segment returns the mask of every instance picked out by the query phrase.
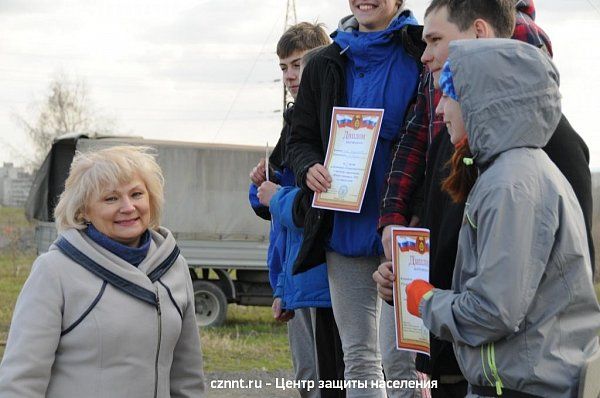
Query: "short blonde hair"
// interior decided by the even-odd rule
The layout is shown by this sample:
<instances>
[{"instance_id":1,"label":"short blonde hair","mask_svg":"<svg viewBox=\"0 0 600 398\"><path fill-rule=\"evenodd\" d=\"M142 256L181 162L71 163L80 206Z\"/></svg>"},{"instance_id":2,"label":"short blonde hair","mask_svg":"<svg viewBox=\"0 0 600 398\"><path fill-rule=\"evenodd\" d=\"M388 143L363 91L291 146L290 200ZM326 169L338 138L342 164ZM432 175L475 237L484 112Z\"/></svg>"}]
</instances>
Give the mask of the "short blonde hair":
<instances>
[{"instance_id":1,"label":"short blonde hair","mask_svg":"<svg viewBox=\"0 0 600 398\"><path fill-rule=\"evenodd\" d=\"M150 213L149 228L155 229L159 227L164 200L164 178L160 167L156 161L153 148L144 146L115 146L85 153L77 152L71 165L69 175L65 183L65 188L54 211L56 227L60 231L70 228L81 229L85 228L84 212L91 199L100 195L103 190L112 188L117 185L130 182L137 174L145 184L149 195Z\"/></svg>"}]
</instances>

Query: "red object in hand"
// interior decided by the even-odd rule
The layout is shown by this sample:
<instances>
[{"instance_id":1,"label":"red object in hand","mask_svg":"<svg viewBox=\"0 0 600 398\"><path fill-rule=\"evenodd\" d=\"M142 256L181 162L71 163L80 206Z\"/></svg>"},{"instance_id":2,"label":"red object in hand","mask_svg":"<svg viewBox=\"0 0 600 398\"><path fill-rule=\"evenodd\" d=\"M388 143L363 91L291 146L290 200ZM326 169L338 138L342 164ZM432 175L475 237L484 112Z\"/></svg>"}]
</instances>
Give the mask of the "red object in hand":
<instances>
[{"instance_id":1,"label":"red object in hand","mask_svg":"<svg viewBox=\"0 0 600 398\"><path fill-rule=\"evenodd\" d=\"M432 290L435 287L428 282L423 280L417 279L406 286L407 302L407 308L410 313L415 316L420 317L419 308L420 303L424 295Z\"/></svg>"}]
</instances>

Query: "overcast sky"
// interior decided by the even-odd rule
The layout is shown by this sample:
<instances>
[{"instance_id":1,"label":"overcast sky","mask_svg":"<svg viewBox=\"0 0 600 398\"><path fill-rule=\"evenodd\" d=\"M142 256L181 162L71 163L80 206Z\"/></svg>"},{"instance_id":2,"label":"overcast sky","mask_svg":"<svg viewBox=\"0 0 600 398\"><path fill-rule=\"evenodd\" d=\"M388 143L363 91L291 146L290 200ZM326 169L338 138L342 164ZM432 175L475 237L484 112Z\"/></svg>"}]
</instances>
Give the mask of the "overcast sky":
<instances>
[{"instance_id":1,"label":"overcast sky","mask_svg":"<svg viewBox=\"0 0 600 398\"><path fill-rule=\"evenodd\" d=\"M9 143L24 157L28 156L27 141L11 115L16 114L26 115L47 96L48 82L60 71L87 82L96 111L115 120L118 132L159 139L263 145L267 141L274 145L278 137L281 121L282 92L275 45L283 30L286 0L174 0L167 2L163 0L0 0L0 160L20 163L19 156L6 148ZM600 124L596 118L600 111L600 45L600 0L536 0L537 21L550 35L554 45L555 60L561 72L561 89L563 96L563 111L590 147L592 168L600 169ZM349 13L348 0L296 0L298 21L322 21L331 32L341 17ZM407 4L421 23L427 1L408 0Z\"/></svg>"}]
</instances>

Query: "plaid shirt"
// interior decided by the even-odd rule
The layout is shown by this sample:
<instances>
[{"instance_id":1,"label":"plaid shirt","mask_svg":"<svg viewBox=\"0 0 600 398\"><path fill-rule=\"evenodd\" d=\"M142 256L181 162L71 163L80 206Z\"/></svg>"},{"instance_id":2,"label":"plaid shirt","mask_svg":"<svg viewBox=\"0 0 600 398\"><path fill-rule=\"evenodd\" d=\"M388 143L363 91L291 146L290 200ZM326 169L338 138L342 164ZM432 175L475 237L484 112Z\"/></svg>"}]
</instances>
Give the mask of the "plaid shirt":
<instances>
[{"instance_id":1,"label":"plaid shirt","mask_svg":"<svg viewBox=\"0 0 600 398\"><path fill-rule=\"evenodd\" d=\"M411 214L411 202L416 195L416 191L423 183L427 158L428 147L440 131L445 130L444 123L435 120L435 110L441 95L439 91L434 89L432 75L424 68L422 73L417 95L401 132L401 137L392 150L393 156L389 173L386 176L381 205L378 226L379 231L387 225L407 225ZM550 40L546 33L534 23L535 11L533 0L519 0L516 5L516 24L512 39L524 41L543 49L552 55L552 48Z\"/></svg>"},{"instance_id":2,"label":"plaid shirt","mask_svg":"<svg viewBox=\"0 0 600 398\"><path fill-rule=\"evenodd\" d=\"M516 19L516 24L512 39L515 39L523 41L543 49L552 57L553 54L551 42L547 34L534 22L535 18L535 9L533 0L519 0L516 5L517 10Z\"/></svg>"}]
</instances>

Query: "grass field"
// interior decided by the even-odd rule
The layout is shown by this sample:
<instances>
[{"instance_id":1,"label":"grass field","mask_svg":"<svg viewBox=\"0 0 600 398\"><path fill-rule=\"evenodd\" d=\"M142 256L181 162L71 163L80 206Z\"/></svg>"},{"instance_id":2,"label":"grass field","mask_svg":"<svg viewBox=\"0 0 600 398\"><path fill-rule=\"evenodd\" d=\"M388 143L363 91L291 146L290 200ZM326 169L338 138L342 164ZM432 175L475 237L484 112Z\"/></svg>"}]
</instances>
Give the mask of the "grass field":
<instances>
[{"instance_id":1,"label":"grass field","mask_svg":"<svg viewBox=\"0 0 600 398\"><path fill-rule=\"evenodd\" d=\"M206 371L235 371L258 370L270 371L284 369L291 369L292 365L287 342L287 326L275 322L272 318L270 308L230 305L227 320L224 326L216 328L208 328L201 331L205 367Z\"/></svg>"},{"instance_id":2,"label":"grass field","mask_svg":"<svg viewBox=\"0 0 600 398\"><path fill-rule=\"evenodd\" d=\"M7 335L13 310L16 300L21 288L27 277L32 263L35 258L35 254L33 248L23 248L19 238L32 233L32 227L25 218L22 209L17 209L0 207L0 236L2 239L3 246L0 250L0 341L4 342ZM0 353L3 352L4 347L0 346Z\"/></svg>"},{"instance_id":3,"label":"grass field","mask_svg":"<svg viewBox=\"0 0 600 398\"><path fill-rule=\"evenodd\" d=\"M226 323L222 327L201 329L201 338L206 372L234 372L250 370L262 370L266 371L287 370L292 367L287 340L287 327L272 320L270 308L230 305ZM0 207L0 236L3 240L3 246L0 250L0 342L5 343L15 303L22 286L28 275L35 256L34 249L30 247L23 250L21 237L31 233L33 227L26 220L21 209ZM2 343L0 347L0 358L5 348Z\"/></svg>"}]
</instances>

